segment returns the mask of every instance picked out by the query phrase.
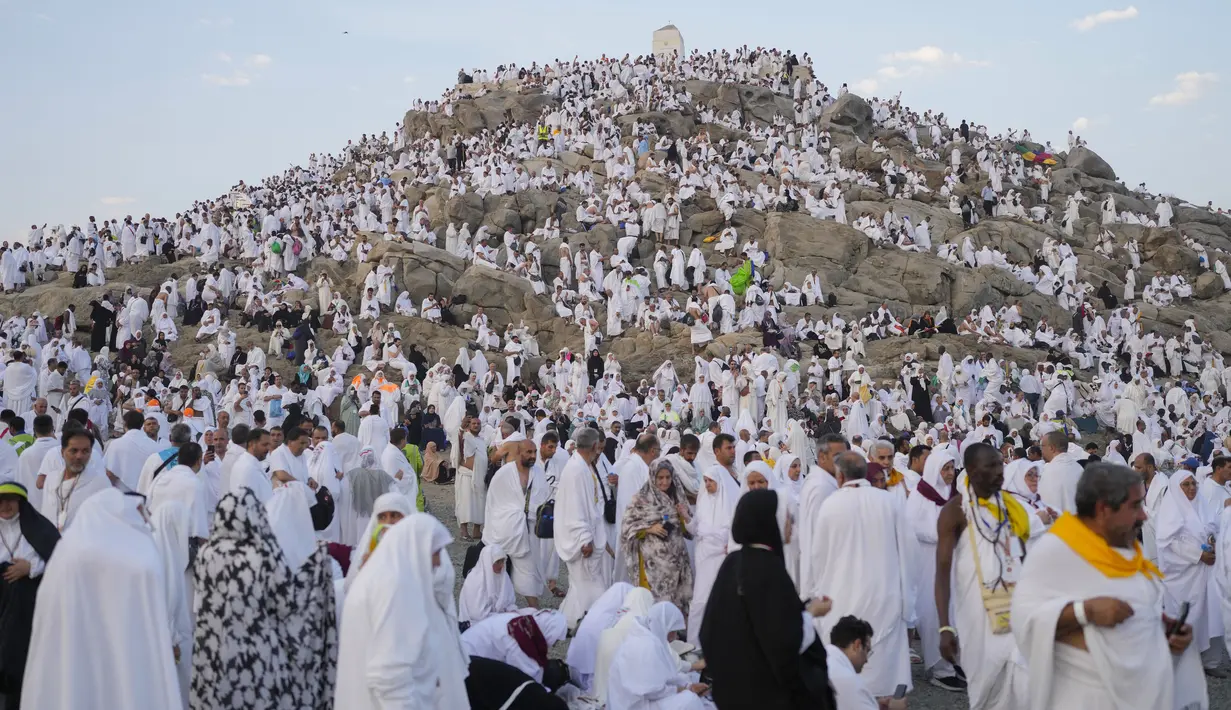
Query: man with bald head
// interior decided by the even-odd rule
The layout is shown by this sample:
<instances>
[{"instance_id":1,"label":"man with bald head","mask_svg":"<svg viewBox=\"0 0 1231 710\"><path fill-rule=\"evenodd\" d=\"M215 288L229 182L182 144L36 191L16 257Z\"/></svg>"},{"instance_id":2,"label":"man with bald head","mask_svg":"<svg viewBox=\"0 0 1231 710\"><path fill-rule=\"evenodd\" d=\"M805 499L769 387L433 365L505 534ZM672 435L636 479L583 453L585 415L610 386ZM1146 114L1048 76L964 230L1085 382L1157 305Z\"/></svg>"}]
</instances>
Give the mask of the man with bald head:
<instances>
[{"instance_id":1,"label":"man with bald head","mask_svg":"<svg viewBox=\"0 0 1231 710\"><path fill-rule=\"evenodd\" d=\"M1001 491L1005 479L1003 458L996 448L980 441L964 448L963 459L968 481L942 508L938 518L935 584L940 653L951 665L959 662L959 644L971 707L1006 710L1028 706L1029 676L1026 662L1019 651L1013 635L991 627L982 597L987 580L978 576L999 569L1002 593L1011 593L1016 584L1032 529L1042 531L1042 523L1013 496ZM1009 525L1000 525L994 511L1007 510ZM966 528L976 526L980 534L974 537Z\"/></svg>"},{"instance_id":2,"label":"man with bald head","mask_svg":"<svg viewBox=\"0 0 1231 710\"><path fill-rule=\"evenodd\" d=\"M536 608L545 583L543 571L538 568L534 552L535 541L533 535L534 523L538 507L552 496L542 467L537 463L538 451L532 439L508 443L512 450L509 460L493 475L487 494L482 539L486 546L499 546L512 562L512 580L515 591L526 597L528 606Z\"/></svg>"},{"instance_id":3,"label":"man with bald head","mask_svg":"<svg viewBox=\"0 0 1231 710\"><path fill-rule=\"evenodd\" d=\"M47 414L51 414L55 421L57 418L54 411L49 411L49 404L46 398L41 397L33 401L33 407L20 415L27 424L28 428L33 421L35 417Z\"/></svg>"},{"instance_id":4,"label":"man with bald head","mask_svg":"<svg viewBox=\"0 0 1231 710\"><path fill-rule=\"evenodd\" d=\"M1131 467L1142 476L1146 491L1144 504L1148 517L1143 526L1142 535L1143 547L1147 558L1157 564L1158 558L1156 535L1158 507L1167 489L1168 476L1159 471L1154 456L1147 452L1136 454L1131 463Z\"/></svg>"}]
</instances>

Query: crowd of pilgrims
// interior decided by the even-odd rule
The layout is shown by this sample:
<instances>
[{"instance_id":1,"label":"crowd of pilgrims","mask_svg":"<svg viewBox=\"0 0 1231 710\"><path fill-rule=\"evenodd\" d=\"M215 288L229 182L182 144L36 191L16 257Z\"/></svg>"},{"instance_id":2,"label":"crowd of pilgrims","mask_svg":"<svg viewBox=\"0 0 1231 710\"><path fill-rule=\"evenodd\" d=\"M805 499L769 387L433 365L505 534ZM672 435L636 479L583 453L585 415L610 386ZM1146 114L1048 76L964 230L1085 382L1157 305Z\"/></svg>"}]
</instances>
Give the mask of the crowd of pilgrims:
<instances>
[{"instance_id":1,"label":"crowd of pilgrims","mask_svg":"<svg viewBox=\"0 0 1231 710\"><path fill-rule=\"evenodd\" d=\"M1026 264L987 245L940 243L934 253L960 266L1005 268L1073 314L1071 324L1027 323L1020 304L898 317L887 305L848 319L833 309L817 273L776 289L757 275L768 255L733 226L736 210L798 210L846 223L845 187L882 185L868 173L847 168L816 119L835 98L791 52L744 48L661 62L645 58L503 67L416 109L445 114L502 83L558 98L533 125L511 121L468 137L375 136L174 216L40 229L0 253L0 278L7 293L69 271L76 287L105 286L107 270L152 259L195 259L151 293L104 294L79 313L15 315L0 326L4 410L0 417L0 685L5 707L553 708L905 707L914 661L932 686L969 695L972 708L1207 707L1203 671L1222 678L1224 604L1231 614L1231 519L1221 512L1231 496L1231 369L1189 322L1169 339L1142 327L1133 270L1120 296L1080 280L1076 253L1053 238ZM368 271L356 310L324 271L311 285L301 275L315 258L362 263L382 240L427 242L475 264L524 275L584 337L584 350L544 354L524 323L499 330L481 307L462 323L454 300L429 296L416 304L385 263ZM983 217L1053 221L1048 207L1023 208L1020 184L1048 190L1051 175L1010 148L1029 133L989 136L985 128L873 98L876 125L905 131L921 157L953 159L940 191L967 226ZM424 184L497 195L533 189L580 193L573 231L556 214L529 235L453 223L433 232L423 200L412 206L403 194ZM657 333L683 322L696 352L691 378L670 360L634 385L599 347L629 327ZM683 79L760 84L794 101L795 113L764 124L693 102ZM752 140L673 139L640 122L624 136L615 118L631 112L690 110L703 122L748 130ZM893 204L851 221L879 247L933 252L929 223L896 216ZM472 345L434 363L400 336L390 313L469 328ZM908 351L898 373L875 380L864 363L871 340L949 335L934 366ZM620 228L614 255L561 243L558 271L548 287L539 244L604 223ZM725 216L716 239L683 255L680 210L703 191ZM1185 277L1156 272L1140 298L1155 307L1193 296ZM1071 603L1102 583L1084 571L1054 580L1068 549L1118 583L1109 597ZM883 188L900 200L930 189L923 177L885 157ZM1140 543L1113 536L1107 520L1140 486ZM524 161L586 149L606 170L528 169ZM1172 203L1160 199L1154 215L1118 212L1108 196L1100 221L1169 226ZM452 486L456 532L426 512L425 485ZM718 334L759 329L763 342L717 358L705 348ZM1140 246L1103 230L1096 249L1140 268ZM187 326L200 347L197 363L174 363L169 352ZM975 173L988 176L982 209L952 193ZM637 170L656 172L672 187L660 203L637 184ZM647 234L658 244L650 270L633 264L632 248ZM467 545L459 596L448 548L456 537ZM238 326L269 333L268 348L237 346ZM1086 197L1076 193L1058 224L1071 236ZM1231 290L1225 265L1185 237ZM739 295L731 280L744 262L754 275ZM1079 643L1054 642L1077 614ZM1112 435L1106 446L1080 444L1098 430ZM775 178L748 187L741 169ZM786 307L816 308L790 324ZM570 637L563 661L548 652Z\"/></svg>"}]
</instances>

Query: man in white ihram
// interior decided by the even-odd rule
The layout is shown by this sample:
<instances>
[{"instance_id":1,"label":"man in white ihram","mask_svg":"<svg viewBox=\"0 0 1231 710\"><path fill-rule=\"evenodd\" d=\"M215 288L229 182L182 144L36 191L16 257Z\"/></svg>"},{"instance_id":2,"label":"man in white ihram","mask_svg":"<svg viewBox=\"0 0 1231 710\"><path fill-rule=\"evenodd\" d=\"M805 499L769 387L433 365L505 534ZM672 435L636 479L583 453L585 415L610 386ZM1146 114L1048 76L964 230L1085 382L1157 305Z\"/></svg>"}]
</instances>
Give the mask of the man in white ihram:
<instances>
[{"instance_id":1,"label":"man in white ihram","mask_svg":"<svg viewBox=\"0 0 1231 710\"><path fill-rule=\"evenodd\" d=\"M536 462L538 452L532 440L523 439L510 445L516 448L510 461L502 466L493 476L486 500L482 539L486 546L499 545L512 560L511 575L515 591L526 598L528 606L538 608L538 597L542 594L545 581L535 559L532 529L538 506L550 499L550 491L542 469Z\"/></svg>"},{"instance_id":2,"label":"man in white ihram","mask_svg":"<svg viewBox=\"0 0 1231 710\"><path fill-rule=\"evenodd\" d=\"M832 613L817 620L820 637L828 638L834 624L843 617L850 615L869 621L875 632L872 644L872 655L862 672L868 690L877 698L892 698L898 685L912 686L906 622L913 608L909 554L915 547L907 537L907 523L890 493L873 487L866 479L867 463L857 453L845 452L836 457L839 488L821 505L815 545L811 549L814 586L801 591L801 596L813 598L829 597L834 600Z\"/></svg>"},{"instance_id":3,"label":"man in white ihram","mask_svg":"<svg viewBox=\"0 0 1231 710\"><path fill-rule=\"evenodd\" d=\"M596 468L597 459L603 454L603 438L599 431L586 427L575 435L576 451L564 469L557 490L554 531L557 552L568 569L569 589L560 609L565 614L570 628L574 628L589 608L610 586L614 553L609 540L609 529L604 515L605 501L611 497Z\"/></svg>"},{"instance_id":4,"label":"man in white ihram","mask_svg":"<svg viewBox=\"0 0 1231 710\"><path fill-rule=\"evenodd\" d=\"M1041 448L1045 462L1038 485L1038 492L1043 502L1056 511L1071 512L1075 511L1075 499L1077 484L1083 470L1076 452L1070 450L1069 439L1065 432L1058 430L1042 435Z\"/></svg>"},{"instance_id":5,"label":"man in white ihram","mask_svg":"<svg viewBox=\"0 0 1231 710\"><path fill-rule=\"evenodd\" d=\"M1030 666L1030 710L1077 708L1084 710L1153 710L1161 707L1182 710L1209 707L1207 688L1190 624L1180 625L1162 612L1160 571L1147 560L1136 538L1147 516L1144 507L1146 491L1140 475L1126 467L1098 462L1086 467L1076 491L1076 514L1064 514L1030 549L1013 595L1011 614L1013 633Z\"/></svg>"}]
</instances>

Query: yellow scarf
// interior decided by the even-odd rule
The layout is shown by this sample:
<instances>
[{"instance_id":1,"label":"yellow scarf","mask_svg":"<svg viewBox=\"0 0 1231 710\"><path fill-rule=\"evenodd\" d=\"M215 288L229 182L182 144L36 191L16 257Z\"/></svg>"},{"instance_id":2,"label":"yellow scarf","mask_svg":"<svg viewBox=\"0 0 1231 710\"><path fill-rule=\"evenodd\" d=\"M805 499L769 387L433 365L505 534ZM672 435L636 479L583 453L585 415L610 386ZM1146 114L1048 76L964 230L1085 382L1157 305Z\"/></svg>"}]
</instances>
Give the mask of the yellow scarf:
<instances>
[{"instance_id":1,"label":"yellow scarf","mask_svg":"<svg viewBox=\"0 0 1231 710\"><path fill-rule=\"evenodd\" d=\"M1030 538L1030 522L1025 508L1011 495L999 495L1001 506L994 505L991 500L978 497L967 483L970 496L976 500L977 505L987 510L997 522L1003 522L1002 514L1007 515L1012 532L1017 537L1024 543Z\"/></svg>"},{"instance_id":2,"label":"yellow scarf","mask_svg":"<svg viewBox=\"0 0 1231 710\"><path fill-rule=\"evenodd\" d=\"M1126 578L1141 574L1161 580L1164 576L1157 567L1144 556L1140 543L1134 541L1135 555L1133 559L1126 559L1109 545L1104 538L1093 531L1077 517L1070 513L1065 513L1052 525L1050 532L1060 538L1076 553L1091 565L1110 578Z\"/></svg>"},{"instance_id":3,"label":"yellow scarf","mask_svg":"<svg viewBox=\"0 0 1231 710\"><path fill-rule=\"evenodd\" d=\"M904 475L895 469L892 469L888 475L886 482L886 488L890 488L902 484L904 481Z\"/></svg>"}]
</instances>

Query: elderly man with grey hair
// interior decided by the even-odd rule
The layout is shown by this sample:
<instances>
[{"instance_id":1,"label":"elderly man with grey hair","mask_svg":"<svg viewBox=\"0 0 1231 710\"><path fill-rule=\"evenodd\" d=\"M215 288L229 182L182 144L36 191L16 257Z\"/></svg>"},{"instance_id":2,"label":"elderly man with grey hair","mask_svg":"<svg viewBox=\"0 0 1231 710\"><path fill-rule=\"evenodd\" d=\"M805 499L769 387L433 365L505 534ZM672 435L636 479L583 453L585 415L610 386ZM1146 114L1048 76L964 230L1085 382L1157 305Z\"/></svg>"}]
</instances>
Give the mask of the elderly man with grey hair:
<instances>
[{"instance_id":1,"label":"elderly man with grey hair","mask_svg":"<svg viewBox=\"0 0 1231 710\"><path fill-rule=\"evenodd\" d=\"M905 472L895 469L895 447L892 441L884 439L877 439L867 446L869 460L883 466L885 483L884 489L894 495L896 502L904 508L908 497L918 483L919 476L909 470Z\"/></svg>"},{"instance_id":2,"label":"elderly man with grey hair","mask_svg":"<svg viewBox=\"0 0 1231 710\"><path fill-rule=\"evenodd\" d=\"M868 465L859 454L847 450L833 457L838 487L821 506L810 553L813 581L809 588L801 589L801 596L807 598L833 597L833 610L817 620L820 637L828 638L833 624L848 614L867 621L878 631L873 641L871 657L862 672L867 688L878 698L892 698L898 685L912 685L906 622L913 614L911 551L916 549L908 524L892 494L874 487L866 480Z\"/></svg>"},{"instance_id":3,"label":"elderly man with grey hair","mask_svg":"<svg viewBox=\"0 0 1231 710\"><path fill-rule=\"evenodd\" d=\"M1147 559L1137 538L1147 517L1144 505L1146 489L1140 474L1124 466L1095 462L1085 468L1076 486L1075 513L1064 513L1030 549L1013 596L1011 614L1013 632L1030 669L1031 710L1049 708L1126 709L1208 707L1208 694L1190 624L1177 624L1178 611L1164 593L1159 570Z\"/></svg>"},{"instance_id":4,"label":"elderly man with grey hair","mask_svg":"<svg viewBox=\"0 0 1231 710\"><path fill-rule=\"evenodd\" d=\"M137 485L137 492L147 496L154 479L163 472L177 465L177 459L179 450L183 445L192 441L194 437L193 430L188 424L178 423L171 427L169 437L170 447L156 452L148 456L141 470Z\"/></svg>"},{"instance_id":5,"label":"elderly man with grey hair","mask_svg":"<svg viewBox=\"0 0 1231 710\"><path fill-rule=\"evenodd\" d=\"M562 471L556 495L554 538L557 552L568 568L569 588L560 610L565 613L570 630L575 628L588 609L610 586L613 572L614 552L614 496L598 471L598 459L603 454L604 437L596 428L583 427L574 434L576 450Z\"/></svg>"}]
</instances>

